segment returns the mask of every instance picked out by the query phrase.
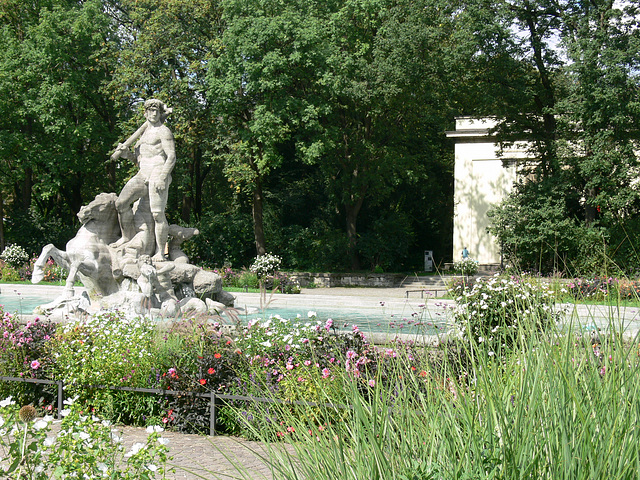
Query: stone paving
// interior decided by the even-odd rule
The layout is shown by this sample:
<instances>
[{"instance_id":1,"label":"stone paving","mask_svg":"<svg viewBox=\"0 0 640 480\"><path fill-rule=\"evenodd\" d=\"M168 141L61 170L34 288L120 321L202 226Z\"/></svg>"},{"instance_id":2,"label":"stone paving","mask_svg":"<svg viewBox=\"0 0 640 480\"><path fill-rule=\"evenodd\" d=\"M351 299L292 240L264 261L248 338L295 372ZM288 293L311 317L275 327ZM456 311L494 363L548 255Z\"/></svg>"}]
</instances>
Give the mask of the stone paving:
<instances>
[{"instance_id":1,"label":"stone paving","mask_svg":"<svg viewBox=\"0 0 640 480\"><path fill-rule=\"evenodd\" d=\"M262 443L245 440L241 438L222 436L207 436L164 431L161 436L168 439L169 456L174 458L167 463L175 470L166 474L166 478L172 480L219 479L272 479L271 469L268 464L264 461L265 451ZM122 433L125 448L129 449L133 443L146 441L147 435L145 428L127 427L118 427Z\"/></svg>"}]
</instances>

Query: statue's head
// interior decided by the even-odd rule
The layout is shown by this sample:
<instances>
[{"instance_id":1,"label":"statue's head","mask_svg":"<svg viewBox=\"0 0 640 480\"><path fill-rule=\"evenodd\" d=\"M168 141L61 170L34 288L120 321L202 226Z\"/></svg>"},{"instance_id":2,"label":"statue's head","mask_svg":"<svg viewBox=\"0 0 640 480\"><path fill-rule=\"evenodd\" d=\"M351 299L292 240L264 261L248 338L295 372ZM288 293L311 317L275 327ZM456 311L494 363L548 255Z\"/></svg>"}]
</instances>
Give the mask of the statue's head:
<instances>
[{"instance_id":1,"label":"statue's head","mask_svg":"<svg viewBox=\"0 0 640 480\"><path fill-rule=\"evenodd\" d=\"M152 265L152 260L150 256L146 254L143 254L139 256L138 261L140 265L146 264L148 265Z\"/></svg>"},{"instance_id":2,"label":"statue's head","mask_svg":"<svg viewBox=\"0 0 640 480\"><path fill-rule=\"evenodd\" d=\"M81 223L84 224L91 220L95 220L102 221L111 220L115 213L117 219L117 213L115 203L117 196L115 193L102 193L97 195L93 201L81 208L77 215Z\"/></svg>"},{"instance_id":3,"label":"statue's head","mask_svg":"<svg viewBox=\"0 0 640 480\"><path fill-rule=\"evenodd\" d=\"M155 99L149 99L145 101L144 106L145 112L148 110L152 109L156 109L160 114L164 114L165 112L165 105L161 100Z\"/></svg>"}]
</instances>

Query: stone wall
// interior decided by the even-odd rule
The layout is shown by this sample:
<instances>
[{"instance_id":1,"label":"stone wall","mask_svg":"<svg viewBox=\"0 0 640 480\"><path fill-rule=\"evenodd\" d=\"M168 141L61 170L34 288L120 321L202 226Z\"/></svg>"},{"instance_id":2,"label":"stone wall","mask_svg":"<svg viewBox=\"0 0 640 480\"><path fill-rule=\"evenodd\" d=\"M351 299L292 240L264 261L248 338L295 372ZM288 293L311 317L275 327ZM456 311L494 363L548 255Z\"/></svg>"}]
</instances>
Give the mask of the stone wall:
<instances>
[{"instance_id":1,"label":"stone wall","mask_svg":"<svg viewBox=\"0 0 640 480\"><path fill-rule=\"evenodd\" d=\"M298 282L301 287L306 287L312 283L319 287L347 287L351 286L366 287L395 287L399 286L406 276L402 274L348 273L321 273L297 272L288 274L289 278Z\"/></svg>"}]
</instances>

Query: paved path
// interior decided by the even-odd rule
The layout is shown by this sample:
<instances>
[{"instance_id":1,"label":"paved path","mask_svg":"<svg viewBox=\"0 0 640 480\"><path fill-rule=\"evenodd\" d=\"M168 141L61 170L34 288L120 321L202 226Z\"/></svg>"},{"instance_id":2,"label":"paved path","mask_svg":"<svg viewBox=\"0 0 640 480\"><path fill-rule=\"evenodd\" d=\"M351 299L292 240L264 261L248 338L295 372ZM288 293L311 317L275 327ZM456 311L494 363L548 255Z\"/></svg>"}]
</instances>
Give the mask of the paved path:
<instances>
[{"instance_id":1,"label":"paved path","mask_svg":"<svg viewBox=\"0 0 640 480\"><path fill-rule=\"evenodd\" d=\"M265 456L265 451L262 443L249 441L239 438L223 436L210 436L187 434L165 431L161 435L168 440L169 455L174 458L167 464L174 467L175 471L167 474L166 478L173 480L218 479L231 479L235 478L250 479L272 479L271 468L262 460ZM145 428L127 427L120 427L123 437L123 441L127 450L136 442L144 442L148 435Z\"/></svg>"}]
</instances>

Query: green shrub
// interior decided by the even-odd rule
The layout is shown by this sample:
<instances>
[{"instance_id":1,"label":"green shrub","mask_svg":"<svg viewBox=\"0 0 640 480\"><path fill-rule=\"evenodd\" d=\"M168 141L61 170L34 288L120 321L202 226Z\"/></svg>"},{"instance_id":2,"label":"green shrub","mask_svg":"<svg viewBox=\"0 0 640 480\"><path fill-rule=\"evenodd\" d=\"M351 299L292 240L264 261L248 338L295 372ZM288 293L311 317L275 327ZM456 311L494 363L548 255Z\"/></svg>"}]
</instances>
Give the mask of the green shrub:
<instances>
[{"instance_id":1,"label":"green shrub","mask_svg":"<svg viewBox=\"0 0 640 480\"><path fill-rule=\"evenodd\" d=\"M495 276L488 279L478 279L471 289L457 288L456 293L456 309L454 313L454 320L464 335L478 342L485 342L493 347L500 348L505 345L509 346L521 336L523 328L529 331L541 331L555 324L559 315L555 310L555 300L553 294L545 284L528 277L505 277Z\"/></svg>"},{"instance_id":2,"label":"green shrub","mask_svg":"<svg viewBox=\"0 0 640 480\"><path fill-rule=\"evenodd\" d=\"M240 272L235 278L233 282L233 286L237 288L242 288L246 287L251 288L259 288L259 279L257 274L245 269Z\"/></svg>"},{"instance_id":3,"label":"green shrub","mask_svg":"<svg viewBox=\"0 0 640 480\"><path fill-rule=\"evenodd\" d=\"M62 325L54 338L47 343L48 356L43 361L53 380L61 380L65 383L67 395L79 397L80 401L94 409L96 413L112 420L134 423L143 422L146 417L156 415L155 398L129 392L84 388L82 386L104 386L147 387L155 380L154 369L156 359L154 339L154 325L149 319L137 318L130 319L119 313L94 315L85 320L74 320Z\"/></svg>"},{"instance_id":4,"label":"green shrub","mask_svg":"<svg viewBox=\"0 0 640 480\"><path fill-rule=\"evenodd\" d=\"M18 245L12 244L13 245L8 245L0 255L0 258L13 268L17 269L23 266L29 260L29 256L25 249Z\"/></svg>"},{"instance_id":5,"label":"green shrub","mask_svg":"<svg viewBox=\"0 0 640 480\"><path fill-rule=\"evenodd\" d=\"M453 269L458 274L467 276L476 274L478 271L478 261L470 258L466 258L454 263Z\"/></svg>"},{"instance_id":6,"label":"green shrub","mask_svg":"<svg viewBox=\"0 0 640 480\"><path fill-rule=\"evenodd\" d=\"M20 274L19 270L13 267L5 262L0 260L0 279L4 282L18 282L22 280L21 274Z\"/></svg>"},{"instance_id":7,"label":"green shrub","mask_svg":"<svg viewBox=\"0 0 640 480\"><path fill-rule=\"evenodd\" d=\"M110 478L123 480L154 479L158 475L164 478L168 449L166 445L167 441L160 436L163 428L153 427L147 429L148 436L144 442L134 444L129 451L125 450L117 431L111 424L83 411L83 406L71 400L65 401L65 409L61 412L64 417L60 425L58 434L52 436L51 427L54 418L48 414L41 419L34 418L39 412L29 404L19 408L11 396L0 402L0 470L1 478L18 479L45 480L53 478Z\"/></svg>"},{"instance_id":8,"label":"green shrub","mask_svg":"<svg viewBox=\"0 0 640 480\"><path fill-rule=\"evenodd\" d=\"M4 312L0 309L0 359L0 376L44 379L48 376L47 368L43 364L43 358L47 342L53 337L57 325L37 319L23 323L17 316ZM30 403L36 400L42 405L48 405L54 402L56 392L54 387L29 383L2 382L0 386L0 397L11 395L22 404Z\"/></svg>"}]
</instances>

